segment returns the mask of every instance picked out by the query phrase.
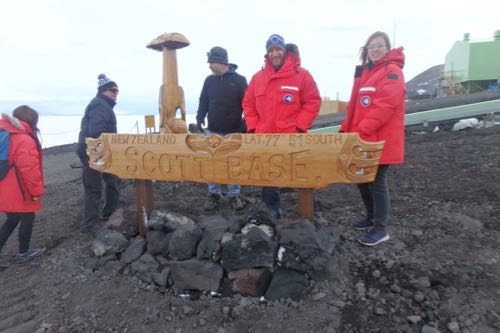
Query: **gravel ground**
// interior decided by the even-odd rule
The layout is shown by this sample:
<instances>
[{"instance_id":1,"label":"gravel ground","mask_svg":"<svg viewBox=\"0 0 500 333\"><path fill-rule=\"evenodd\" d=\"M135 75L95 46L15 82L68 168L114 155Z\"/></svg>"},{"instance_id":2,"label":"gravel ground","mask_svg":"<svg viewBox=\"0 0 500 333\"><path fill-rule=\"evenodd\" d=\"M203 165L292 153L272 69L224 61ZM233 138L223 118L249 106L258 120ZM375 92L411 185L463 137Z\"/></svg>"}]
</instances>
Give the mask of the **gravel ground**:
<instances>
[{"instance_id":1,"label":"gravel ground","mask_svg":"<svg viewBox=\"0 0 500 333\"><path fill-rule=\"evenodd\" d=\"M148 285L129 275L119 262L114 259L96 271L89 263L91 237L80 235L78 229L82 213L82 192L80 170L68 167L76 161L73 144L44 150L47 188L43 211L38 214L33 236L33 245L46 247L49 251L42 257L22 265L15 264L0 272L0 332L341 332L500 332L500 125L495 127L456 132L444 131L433 133L407 133L406 164L390 168L389 177L392 201L391 240L373 248L362 247L355 241L361 232L350 229L350 223L362 216L363 208L355 185L335 185L315 192L321 208L315 219L336 229L336 249L343 270L334 281L312 282L305 297L300 302L287 299L271 302L247 297L219 298L202 295L196 300L179 297L170 291ZM206 185L187 182L155 184L155 206L187 216L195 220L203 213L201 206L207 195ZM123 183L122 204L126 218L132 221L135 214L134 187L131 181ZM297 193L293 189L283 193L285 214L289 218L296 217ZM245 186L241 192L247 203L244 214L251 208L249 203L259 199L259 188ZM17 237L12 236L5 249L5 256L12 262L17 249ZM224 215L234 214L227 204L218 213Z\"/></svg>"}]
</instances>

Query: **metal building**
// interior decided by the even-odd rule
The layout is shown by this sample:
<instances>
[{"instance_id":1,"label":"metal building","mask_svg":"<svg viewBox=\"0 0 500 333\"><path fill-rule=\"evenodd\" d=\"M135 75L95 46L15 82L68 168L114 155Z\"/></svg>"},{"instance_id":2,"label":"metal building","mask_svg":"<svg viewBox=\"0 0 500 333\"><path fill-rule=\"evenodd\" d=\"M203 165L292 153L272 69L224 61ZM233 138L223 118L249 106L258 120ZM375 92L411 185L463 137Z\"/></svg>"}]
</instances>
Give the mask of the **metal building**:
<instances>
[{"instance_id":1,"label":"metal building","mask_svg":"<svg viewBox=\"0 0 500 333\"><path fill-rule=\"evenodd\" d=\"M444 73L442 80L442 90L448 89L450 95L460 94L457 90L464 89L464 92L471 93L488 89L498 89L498 82L500 78L500 30L495 30L493 40L483 41L471 41L469 33L465 33L463 40L455 42L451 49L446 55Z\"/></svg>"}]
</instances>

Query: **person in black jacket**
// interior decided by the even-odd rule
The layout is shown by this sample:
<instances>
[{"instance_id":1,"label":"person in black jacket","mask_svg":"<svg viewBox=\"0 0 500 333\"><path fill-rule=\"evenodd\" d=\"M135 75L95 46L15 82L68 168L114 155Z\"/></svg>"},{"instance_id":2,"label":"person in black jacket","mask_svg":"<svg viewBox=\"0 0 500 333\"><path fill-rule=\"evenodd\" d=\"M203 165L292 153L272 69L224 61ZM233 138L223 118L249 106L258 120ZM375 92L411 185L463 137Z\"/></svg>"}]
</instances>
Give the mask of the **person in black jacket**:
<instances>
[{"instance_id":1,"label":"person in black jacket","mask_svg":"<svg viewBox=\"0 0 500 333\"><path fill-rule=\"evenodd\" d=\"M206 78L201 92L197 114L197 125L200 132L209 135L217 134L223 136L227 134L244 132L244 122L242 118L242 101L247 85L247 81L245 77L236 73L237 65L229 63L227 51L223 47L215 46L207 54L209 66L213 74ZM209 200L205 206L205 210L211 210L217 208L222 197L221 184L208 184L209 196ZM239 197L241 186L234 184L228 186L228 194L232 207L237 210L242 209L243 205ZM206 129L202 128L205 123L205 117L209 121Z\"/></svg>"},{"instance_id":2,"label":"person in black jacket","mask_svg":"<svg viewBox=\"0 0 500 333\"><path fill-rule=\"evenodd\" d=\"M117 96L119 91L117 84L105 75L101 73L98 77L98 93L89 103L82 118L77 149L77 154L83 165L83 171L82 178L84 189L84 204L83 221L80 227L80 232L83 234L95 233L99 220L107 220L117 208L119 203L119 188L120 182L119 178L114 175L106 173L102 173L89 167L88 157L86 153L86 148L85 138L89 137L93 138L97 138L103 133L117 133L116 118L113 108L116 104ZM102 209L101 198L102 196L103 180L105 185L105 203Z\"/></svg>"}]
</instances>

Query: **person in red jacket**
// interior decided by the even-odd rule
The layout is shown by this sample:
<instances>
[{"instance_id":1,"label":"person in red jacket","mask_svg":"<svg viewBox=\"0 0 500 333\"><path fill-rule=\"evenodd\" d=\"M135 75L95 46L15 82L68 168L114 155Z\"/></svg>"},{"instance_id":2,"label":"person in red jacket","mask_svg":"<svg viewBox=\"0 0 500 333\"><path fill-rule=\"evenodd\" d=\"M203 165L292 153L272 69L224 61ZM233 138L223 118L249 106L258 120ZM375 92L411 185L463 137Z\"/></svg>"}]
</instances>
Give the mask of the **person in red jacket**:
<instances>
[{"instance_id":1,"label":"person in red jacket","mask_svg":"<svg viewBox=\"0 0 500 333\"><path fill-rule=\"evenodd\" d=\"M8 163L12 166L5 177L0 182L0 211L6 213L7 219L0 229L0 252L14 230L20 222L19 233L19 251L16 256L17 262L24 262L34 258L44 253L45 249L38 249L30 248L31 237L35 216L35 212L41 210L40 200L44 193L44 185L42 165L42 152L40 143L37 136L39 132L37 128L38 114L35 110L25 105L15 108L11 117L3 113L0 122L0 129L10 132L10 141ZM0 258L0 267L6 268L9 264Z\"/></svg>"},{"instance_id":2,"label":"person in red jacket","mask_svg":"<svg viewBox=\"0 0 500 333\"><path fill-rule=\"evenodd\" d=\"M300 57L297 51L287 52L284 37L273 33L267 40L266 45L265 66L253 76L246 91L242 104L248 133L305 133L309 129L319 112L321 104L321 98L315 82L311 74L300 65ZM262 191L262 199L268 207L276 212L278 218L282 216L279 189L275 187L264 187Z\"/></svg>"},{"instance_id":3,"label":"person in red jacket","mask_svg":"<svg viewBox=\"0 0 500 333\"><path fill-rule=\"evenodd\" d=\"M387 172L389 165L404 163L404 122L406 86L402 70L405 60L402 48L392 49L387 34L382 32L375 32L367 40L361 51L361 66L357 66L347 115L340 128L340 132L358 132L361 139L372 142L384 141L384 148L382 152L377 173L373 182L358 185L366 210L366 218L353 223L353 228L360 230L370 229L368 233L358 239L361 244L371 246L390 239L387 229L390 206L390 200L387 182Z\"/></svg>"}]
</instances>

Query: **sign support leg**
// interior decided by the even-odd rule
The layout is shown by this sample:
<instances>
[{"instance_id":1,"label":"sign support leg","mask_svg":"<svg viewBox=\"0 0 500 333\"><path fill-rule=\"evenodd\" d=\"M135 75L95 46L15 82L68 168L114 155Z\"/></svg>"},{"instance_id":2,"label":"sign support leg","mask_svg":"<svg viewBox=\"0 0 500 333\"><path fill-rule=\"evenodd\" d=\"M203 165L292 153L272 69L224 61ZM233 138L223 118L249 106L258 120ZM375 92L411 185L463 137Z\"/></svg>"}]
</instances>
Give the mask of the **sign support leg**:
<instances>
[{"instance_id":1,"label":"sign support leg","mask_svg":"<svg viewBox=\"0 0 500 333\"><path fill-rule=\"evenodd\" d=\"M314 214L314 189L299 189L298 192L299 213L299 217L307 219L311 221L312 222Z\"/></svg>"},{"instance_id":2,"label":"sign support leg","mask_svg":"<svg viewBox=\"0 0 500 333\"><path fill-rule=\"evenodd\" d=\"M136 198L137 214L136 218L137 220L137 224L140 235L145 236L147 233L148 229L145 223L151 212L153 208L153 191L152 180L144 180L136 179L135 183L136 193Z\"/></svg>"}]
</instances>

